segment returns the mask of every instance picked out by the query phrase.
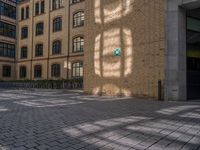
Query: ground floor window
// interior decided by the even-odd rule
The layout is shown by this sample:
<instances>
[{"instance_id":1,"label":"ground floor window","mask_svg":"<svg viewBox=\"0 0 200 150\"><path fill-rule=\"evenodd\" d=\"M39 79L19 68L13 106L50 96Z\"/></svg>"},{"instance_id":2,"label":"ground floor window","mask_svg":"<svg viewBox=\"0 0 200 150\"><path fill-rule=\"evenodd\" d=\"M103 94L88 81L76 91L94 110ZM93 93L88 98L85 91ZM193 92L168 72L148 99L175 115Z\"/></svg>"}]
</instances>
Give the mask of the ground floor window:
<instances>
[{"instance_id":1,"label":"ground floor window","mask_svg":"<svg viewBox=\"0 0 200 150\"><path fill-rule=\"evenodd\" d=\"M20 78L26 78L26 67L25 66L21 66L19 70L20 76Z\"/></svg>"},{"instance_id":2,"label":"ground floor window","mask_svg":"<svg viewBox=\"0 0 200 150\"><path fill-rule=\"evenodd\" d=\"M53 64L51 67L51 76L54 77L60 77L60 71L61 73L60 67L61 69L60 64Z\"/></svg>"},{"instance_id":3,"label":"ground floor window","mask_svg":"<svg viewBox=\"0 0 200 150\"><path fill-rule=\"evenodd\" d=\"M42 66L40 65L36 65L34 68L34 77L37 78L41 78L42 76Z\"/></svg>"},{"instance_id":4,"label":"ground floor window","mask_svg":"<svg viewBox=\"0 0 200 150\"><path fill-rule=\"evenodd\" d=\"M11 66L3 66L3 77L11 77Z\"/></svg>"},{"instance_id":5,"label":"ground floor window","mask_svg":"<svg viewBox=\"0 0 200 150\"><path fill-rule=\"evenodd\" d=\"M83 77L83 62L75 62L77 63L73 63L72 66L72 77Z\"/></svg>"}]
</instances>

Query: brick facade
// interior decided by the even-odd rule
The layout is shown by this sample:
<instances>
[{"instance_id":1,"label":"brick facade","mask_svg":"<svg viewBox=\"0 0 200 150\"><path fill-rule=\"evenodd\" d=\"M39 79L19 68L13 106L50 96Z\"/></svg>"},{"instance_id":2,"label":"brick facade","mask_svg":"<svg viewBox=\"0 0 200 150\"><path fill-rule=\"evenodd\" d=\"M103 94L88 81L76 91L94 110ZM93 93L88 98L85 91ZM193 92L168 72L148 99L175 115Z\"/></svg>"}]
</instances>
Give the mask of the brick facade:
<instances>
[{"instance_id":1,"label":"brick facade","mask_svg":"<svg viewBox=\"0 0 200 150\"><path fill-rule=\"evenodd\" d=\"M21 39L21 35L18 35L17 40L18 45L17 52L17 79L20 79L19 74L19 70L20 66L27 66L27 75L25 79L33 80L50 79L67 79L71 78L72 71L70 66L75 62L79 61L83 62L83 52L77 53L72 52L73 37L80 35L84 35L84 26L75 28L73 26L73 14L80 10L84 10L85 4L84 6L84 1L74 4L70 4L69 0L62 1L62 5L59 9L53 10L52 7L52 1L45 0L45 13L37 15L35 15L35 3L42 1L34 0L28 0L21 2L18 6L18 33L20 34L23 27L27 26L29 30L28 31L28 38L24 39ZM62 49L61 54L55 55L52 54L52 45L55 40L60 40L62 44ZM56 78L51 76L51 64L60 64L61 68L60 73L61 73L60 77ZM58 32L53 32L53 20L58 17L62 17L62 30ZM36 24L43 21L44 25L44 34L39 36L35 36ZM42 65L42 78L34 78L34 65ZM35 57L35 46L38 44L43 44L43 56L39 57ZM21 9L26 7L29 6L30 10L29 18L21 20ZM28 46L28 56L25 60L20 58L20 51L23 46Z\"/></svg>"},{"instance_id":2,"label":"brick facade","mask_svg":"<svg viewBox=\"0 0 200 150\"><path fill-rule=\"evenodd\" d=\"M84 83L85 93L116 95L151 97L158 97L158 80L164 81L164 54L165 48L164 17L164 0L123 0L125 1L117 0L86 0L86 28L85 41L86 39L84 58L85 66ZM120 48L122 52L120 56L115 56L113 51L117 48Z\"/></svg>"}]
</instances>

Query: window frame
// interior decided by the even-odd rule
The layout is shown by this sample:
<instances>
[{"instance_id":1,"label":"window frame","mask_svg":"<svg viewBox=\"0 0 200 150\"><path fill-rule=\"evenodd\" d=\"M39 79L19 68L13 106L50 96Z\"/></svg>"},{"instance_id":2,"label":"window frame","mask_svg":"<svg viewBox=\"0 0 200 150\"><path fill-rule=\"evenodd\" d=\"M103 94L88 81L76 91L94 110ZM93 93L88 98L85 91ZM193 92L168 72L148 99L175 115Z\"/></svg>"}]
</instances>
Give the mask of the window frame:
<instances>
[{"instance_id":1,"label":"window frame","mask_svg":"<svg viewBox=\"0 0 200 150\"><path fill-rule=\"evenodd\" d=\"M3 65L2 68L2 77L9 78L11 77L12 67L9 65ZM5 73L5 71L6 71L6 72Z\"/></svg>"},{"instance_id":2,"label":"window frame","mask_svg":"<svg viewBox=\"0 0 200 150\"><path fill-rule=\"evenodd\" d=\"M44 45L41 43L37 44L35 46L35 57L43 57Z\"/></svg>"},{"instance_id":3,"label":"window frame","mask_svg":"<svg viewBox=\"0 0 200 150\"><path fill-rule=\"evenodd\" d=\"M60 16L53 19L53 32L57 32L62 31L62 17Z\"/></svg>"},{"instance_id":4,"label":"window frame","mask_svg":"<svg viewBox=\"0 0 200 150\"><path fill-rule=\"evenodd\" d=\"M42 65L38 64L34 66L34 78L42 78Z\"/></svg>"},{"instance_id":5,"label":"window frame","mask_svg":"<svg viewBox=\"0 0 200 150\"><path fill-rule=\"evenodd\" d=\"M62 50L62 41L60 40L56 40L52 42L52 55L57 55L61 54Z\"/></svg>"},{"instance_id":6,"label":"window frame","mask_svg":"<svg viewBox=\"0 0 200 150\"><path fill-rule=\"evenodd\" d=\"M73 65L71 66L72 70L72 78L83 78L84 72L84 67L83 69L84 65L83 67L83 61L77 61L71 64ZM81 72L82 70L82 74Z\"/></svg>"},{"instance_id":7,"label":"window frame","mask_svg":"<svg viewBox=\"0 0 200 150\"><path fill-rule=\"evenodd\" d=\"M35 16L39 15L40 13L40 6L39 2L36 2L35 5Z\"/></svg>"},{"instance_id":8,"label":"window frame","mask_svg":"<svg viewBox=\"0 0 200 150\"><path fill-rule=\"evenodd\" d=\"M44 22L38 22L35 27L36 28L35 33L36 36L43 35L44 33Z\"/></svg>"},{"instance_id":9,"label":"window frame","mask_svg":"<svg viewBox=\"0 0 200 150\"><path fill-rule=\"evenodd\" d=\"M28 26L25 26L21 28L21 39L27 39L28 37Z\"/></svg>"},{"instance_id":10,"label":"window frame","mask_svg":"<svg viewBox=\"0 0 200 150\"><path fill-rule=\"evenodd\" d=\"M77 36L73 38L72 45L72 52L75 53L84 52L84 36L82 35L78 36ZM80 39L78 42L79 37ZM79 49L77 48L80 47ZM83 42L83 46L82 44Z\"/></svg>"},{"instance_id":11,"label":"window frame","mask_svg":"<svg viewBox=\"0 0 200 150\"><path fill-rule=\"evenodd\" d=\"M0 42L0 57L15 58L15 56L16 46L14 44L10 44L2 42Z\"/></svg>"},{"instance_id":12,"label":"window frame","mask_svg":"<svg viewBox=\"0 0 200 150\"><path fill-rule=\"evenodd\" d=\"M61 64L57 63L55 63L51 65L51 77L56 78L60 78L61 76Z\"/></svg>"},{"instance_id":13,"label":"window frame","mask_svg":"<svg viewBox=\"0 0 200 150\"><path fill-rule=\"evenodd\" d=\"M80 11L75 11L77 12L73 13L73 28L82 27L84 26L85 22L85 14L84 10L78 10Z\"/></svg>"},{"instance_id":14,"label":"window frame","mask_svg":"<svg viewBox=\"0 0 200 150\"><path fill-rule=\"evenodd\" d=\"M61 8L63 3L63 1L61 0L52 0L52 10L56 10Z\"/></svg>"},{"instance_id":15,"label":"window frame","mask_svg":"<svg viewBox=\"0 0 200 150\"><path fill-rule=\"evenodd\" d=\"M27 77L27 67L25 66L20 66L19 69L19 78L22 79ZM24 70L23 71L23 69L24 69Z\"/></svg>"},{"instance_id":16,"label":"window frame","mask_svg":"<svg viewBox=\"0 0 200 150\"><path fill-rule=\"evenodd\" d=\"M28 47L27 46L23 46L22 48L21 46L20 58L23 59L27 59L28 55ZM24 50L25 50L25 51L24 52Z\"/></svg>"}]
</instances>

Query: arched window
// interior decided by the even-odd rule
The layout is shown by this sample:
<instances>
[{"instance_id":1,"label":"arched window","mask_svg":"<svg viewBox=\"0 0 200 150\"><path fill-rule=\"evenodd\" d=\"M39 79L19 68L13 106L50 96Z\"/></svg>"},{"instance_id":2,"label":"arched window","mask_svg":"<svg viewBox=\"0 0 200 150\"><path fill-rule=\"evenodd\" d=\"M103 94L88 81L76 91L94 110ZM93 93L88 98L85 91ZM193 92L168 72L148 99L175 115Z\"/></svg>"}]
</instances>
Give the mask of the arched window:
<instances>
[{"instance_id":1,"label":"arched window","mask_svg":"<svg viewBox=\"0 0 200 150\"><path fill-rule=\"evenodd\" d=\"M40 65L35 65L34 68L34 78L41 78L42 76L42 66Z\"/></svg>"},{"instance_id":2,"label":"arched window","mask_svg":"<svg viewBox=\"0 0 200 150\"><path fill-rule=\"evenodd\" d=\"M28 37L28 27L22 27L21 30L21 39L29 38Z\"/></svg>"},{"instance_id":3,"label":"arched window","mask_svg":"<svg viewBox=\"0 0 200 150\"><path fill-rule=\"evenodd\" d=\"M38 23L36 25L36 35L42 35L44 31L43 32L44 28L44 23L42 22Z\"/></svg>"},{"instance_id":4,"label":"arched window","mask_svg":"<svg viewBox=\"0 0 200 150\"><path fill-rule=\"evenodd\" d=\"M73 15L73 27L77 27L84 26L84 18L85 20L84 16L84 12L82 11L80 11L76 13Z\"/></svg>"},{"instance_id":5,"label":"arched window","mask_svg":"<svg viewBox=\"0 0 200 150\"><path fill-rule=\"evenodd\" d=\"M60 17L56 18L53 20L53 32L61 31L62 29L62 18Z\"/></svg>"},{"instance_id":6,"label":"arched window","mask_svg":"<svg viewBox=\"0 0 200 150\"><path fill-rule=\"evenodd\" d=\"M21 50L21 59L27 58L28 52L28 51L27 47L22 47Z\"/></svg>"},{"instance_id":7,"label":"arched window","mask_svg":"<svg viewBox=\"0 0 200 150\"><path fill-rule=\"evenodd\" d=\"M11 66L6 65L4 66L3 67L2 76L5 77L11 77Z\"/></svg>"},{"instance_id":8,"label":"arched window","mask_svg":"<svg viewBox=\"0 0 200 150\"><path fill-rule=\"evenodd\" d=\"M52 55L60 54L61 53L62 45L61 41L57 40L58 41L54 41L52 45Z\"/></svg>"},{"instance_id":9,"label":"arched window","mask_svg":"<svg viewBox=\"0 0 200 150\"><path fill-rule=\"evenodd\" d=\"M43 44L37 44L35 47L35 57L39 57L43 56Z\"/></svg>"},{"instance_id":10,"label":"arched window","mask_svg":"<svg viewBox=\"0 0 200 150\"><path fill-rule=\"evenodd\" d=\"M80 36L73 39L73 52L83 52L84 50L84 38Z\"/></svg>"},{"instance_id":11,"label":"arched window","mask_svg":"<svg viewBox=\"0 0 200 150\"><path fill-rule=\"evenodd\" d=\"M83 77L83 62L75 62L77 63L73 63L72 66L72 77L76 78L79 77Z\"/></svg>"},{"instance_id":12,"label":"arched window","mask_svg":"<svg viewBox=\"0 0 200 150\"><path fill-rule=\"evenodd\" d=\"M26 68L25 66L21 66L19 70L19 74L20 78L26 78L26 73L27 75Z\"/></svg>"},{"instance_id":13,"label":"arched window","mask_svg":"<svg viewBox=\"0 0 200 150\"><path fill-rule=\"evenodd\" d=\"M58 9L62 6L62 0L52 0L52 8L53 10Z\"/></svg>"},{"instance_id":14,"label":"arched window","mask_svg":"<svg viewBox=\"0 0 200 150\"><path fill-rule=\"evenodd\" d=\"M60 77L60 73L61 71L60 68L61 70L60 64L53 64L51 67L51 76L54 77Z\"/></svg>"}]
</instances>

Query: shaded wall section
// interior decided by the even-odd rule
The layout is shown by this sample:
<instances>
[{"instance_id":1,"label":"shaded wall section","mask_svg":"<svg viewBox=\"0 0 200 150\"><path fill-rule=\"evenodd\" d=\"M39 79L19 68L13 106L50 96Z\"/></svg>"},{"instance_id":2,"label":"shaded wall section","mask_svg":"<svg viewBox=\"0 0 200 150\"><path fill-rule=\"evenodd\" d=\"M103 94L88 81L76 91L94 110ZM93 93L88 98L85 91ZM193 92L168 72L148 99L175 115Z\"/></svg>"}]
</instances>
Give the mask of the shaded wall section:
<instances>
[{"instance_id":1,"label":"shaded wall section","mask_svg":"<svg viewBox=\"0 0 200 150\"><path fill-rule=\"evenodd\" d=\"M137 96L146 97L157 97L158 93L158 80L164 80L164 4L164 0L90 0L86 0L86 13L85 54L84 89L85 93L113 95ZM121 48L121 56L115 56L113 51L117 48Z\"/></svg>"}]
</instances>

